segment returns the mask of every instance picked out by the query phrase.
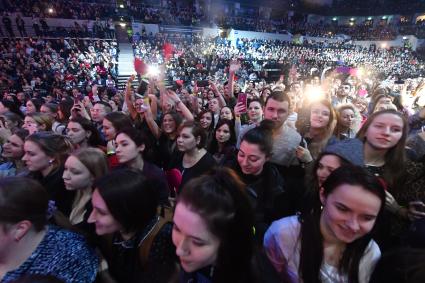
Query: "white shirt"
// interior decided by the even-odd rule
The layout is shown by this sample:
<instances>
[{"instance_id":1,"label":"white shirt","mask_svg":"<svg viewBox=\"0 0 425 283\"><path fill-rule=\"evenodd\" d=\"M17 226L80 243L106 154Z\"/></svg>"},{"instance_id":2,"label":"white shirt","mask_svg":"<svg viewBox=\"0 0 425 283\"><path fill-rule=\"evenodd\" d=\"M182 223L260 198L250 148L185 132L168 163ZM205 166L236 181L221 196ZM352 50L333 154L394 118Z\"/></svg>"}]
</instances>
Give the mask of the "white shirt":
<instances>
[{"instance_id":1,"label":"white shirt","mask_svg":"<svg viewBox=\"0 0 425 283\"><path fill-rule=\"evenodd\" d=\"M298 273L300 261L300 253L301 249L300 236L300 231L301 225L297 216L290 216L273 222L266 232L263 243L268 257L275 268L280 273L286 271L290 278L291 282L303 282ZM373 270L381 255L378 245L372 239L366 249L360 262L359 269L359 283L368 283ZM324 283L347 283L348 279L346 274L340 274L337 268L328 264L323 261L320 271L320 280Z\"/></svg>"}]
</instances>

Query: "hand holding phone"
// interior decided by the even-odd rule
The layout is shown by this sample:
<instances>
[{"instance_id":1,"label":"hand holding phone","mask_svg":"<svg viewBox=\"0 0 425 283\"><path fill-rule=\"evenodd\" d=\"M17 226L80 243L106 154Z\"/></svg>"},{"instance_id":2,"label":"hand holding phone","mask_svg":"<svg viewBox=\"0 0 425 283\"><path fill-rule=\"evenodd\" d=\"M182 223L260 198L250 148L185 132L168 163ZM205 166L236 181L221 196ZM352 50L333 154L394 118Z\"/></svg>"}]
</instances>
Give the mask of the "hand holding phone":
<instances>
[{"instance_id":1,"label":"hand holding phone","mask_svg":"<svg viewBox=\"0 0 425 283\"><path fill-rule=\"evenodd\" d=\"M209 85L209 81L205 80L201 80L203 81L198 81L197 84L198 87L207 87Z\"/></svg>"},{"instance_id":2,"label":"hand holding phone","mask_svg":"<svg viewBox=\"0 0 425 283\"><path fill-rule=\"evenodd\" d=\"M240 109L240 113L246 113L247 111L247 94L245 93L239 93L237 101L237 105L238 104L242 106L244 107Z\"/></svg>"}]
</instances>

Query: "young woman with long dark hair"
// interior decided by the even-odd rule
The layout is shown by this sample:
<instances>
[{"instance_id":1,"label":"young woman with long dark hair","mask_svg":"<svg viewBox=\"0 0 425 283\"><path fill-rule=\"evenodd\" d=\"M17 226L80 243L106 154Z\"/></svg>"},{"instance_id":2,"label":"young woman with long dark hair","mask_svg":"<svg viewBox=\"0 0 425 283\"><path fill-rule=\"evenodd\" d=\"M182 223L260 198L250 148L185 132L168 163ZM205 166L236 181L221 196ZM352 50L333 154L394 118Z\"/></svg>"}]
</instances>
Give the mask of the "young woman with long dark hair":
<instances>
[{"instance_id":1,"label":"young woman with long dark hair","mask_svg":"<svg viewBox=\"0 0 425 283\"><path fill-rule=\"evenodd\" d=\"M261 259L261 254L257 253L255 246L253 224L254 226L254 214L244 189L244 185L234 172L229 169L217 169L212 172L189 181L178 197L174 217L174 225L172 235L173 242L176 247L176 253L180 261L181 269L178 282L184 283L189 282L223 283L254 282L277 282L272 268L267 270L267 258Z\"/></svg>"},{"instance_id":2,"label":"young woman with long dark hair","mask_svg":"<svg viewBox=\"0 0 425 283\"><path fill-rule=\"evenodd\" d=\"M349 166L342 166L334 171L323 184L320 190L320 199L314 206L313 210L304 212L299 216L286 217L273 223L265 235L264 244L268 256L278 272L285 278L289 277L291 282L303 282L307 283L332 282L367 283L380 256L380 250L378 246L372 239L376 221L383 211L385 202L385 191L380 181L373 175L361 167Z\"/></svg>"},{"instance_id":3,"label":"young woman with long dark hair","mask_svg":"<svg viewBox=\"0 0 425 283\"><path fill-rule=\"evenodd\" d=\"M210 147L208 148L208 152L213 155L213 156L219 165L223 165L229 160L233 159L236 152L236 146L235 148L236 141L236 137L234 127L234 122L230 120L224 119L220 119L214 131L214 138L211 143Z\"/></svg>"},{"instance_id":4,"label":"young woman with long dark hair","mask_svg":"<svg viewBox=\"0 0 425 283\"><path fill-rule=\"evenodd\" d=\"M158 191L155 182L150 181L138 170L126 168L112 171L95 182L93 195L91 200L93 208L88 220L89 223L94 223L96 227L96 234L100 236L112 235L105 238L105 245L101 245L101 250L108 263L109 271L113 278L119 282L135 283L140 282L169 282L167 277L175 271L175 251L171 241L171 231L172 227L170 223L161 226L157 212L159 201ZM142 250L148 237L158 225L158 229L150 244L150 248L146 248L146 256L141 256Z\"/></svg>"}]
</instances>

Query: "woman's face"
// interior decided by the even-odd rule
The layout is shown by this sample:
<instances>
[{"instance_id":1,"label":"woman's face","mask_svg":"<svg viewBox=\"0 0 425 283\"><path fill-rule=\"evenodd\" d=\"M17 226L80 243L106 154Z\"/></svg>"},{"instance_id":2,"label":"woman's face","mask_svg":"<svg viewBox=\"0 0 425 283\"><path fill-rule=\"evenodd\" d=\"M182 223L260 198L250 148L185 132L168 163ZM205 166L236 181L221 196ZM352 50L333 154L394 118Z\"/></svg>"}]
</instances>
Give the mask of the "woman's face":
<instances>
[{"instance_id":1,"label":"woman's face","mask_svg":"<svg viewBox=\"0 0 425 283\"><path fill-rule=\"evenodd\" d=\"M355 114L353 110L351 109L345 109L341 111L340 116L340 122L343 127L348 128L352 128L354 125L355 118Z\"/></svg>"},{"instance_id":2,"label":"woman's face","mask_svg":"<svg viewBox=\"0 0 425 283\"><path fill-rule=\"evenodd\" d=\"M271 93L270 89L264 89L262 93L263 98L267 98Z\"/></svg>"},{"instance_id":3,"label":"woman's face","mask_svg":"<svg viewBox=\"0 0 425 283\"><path fill-rule=\"evenodd\" d=\"M93 181L93 177L87 167L75 156L71 155L67 159L64 166L63 178L66 189L71 190L82 190L87 189L91 187Z\"/></svg>"},{"instance_id":4,"label":"woman's face","mask_svg":"<svg viewBox=\"0 0 425 283\"><path fill-rule=\"evenodd\" d=\"M263 111L261 105L258 101L254 101L250 103L248 107L248 116L251 122L252 121L259 121L261 120L263 115Z\"/></svg>"},{"instance_id":5,"label":"woman's face","mask_svg":"<svg viewBox=\"0 0 425 283\"><path fill-rule=\"evenodd\" d=\"M88 219L88 223L94 223L96 228L96 235L102 235L111 234L116 232L122 230L120 223L118 223L110 212L105 202L100 194L97 189L95 189L92 196L92 203L93 209Z\"/></svg>"},{"instance_id":6,"label":"woman's face","mask_svg":"<svg viewBox=\"0 0 425 283\"><path fill-rule=\"evenodd\" d=\"M310 118L311 128L319 128L319 129L327 127L330 119L330 110L327 106L320 103L318 103L311 106L311 116Z\"/></svg>"},{"instance_id":7,"label":"woman's face","mask_svg":"<svg viewBox=\"0 0 425 283\"><path fill-rule=\"evenodd\" d=\"M89 137L88 134L79 123L74 122L70 121L67 126L67 135L69 138L72 144L76 145L80 144L84 141Z\"/></svg>"},{"instance_id":8,"label":"woman's face","mask_svg":"<svg viewBox=\"0 0 425 283\"><path fill-rule=\"evenodd\" d=\"M0 103L0 115L1 115L9 111L9 109L5 107L3 103L1 101Z\"/></svg>"},{"instance_id":9,"label":"woman's face","mask_svg":"<svg viewBox=\"0 0 425 283\"><path fill-rule=\"evenodd\" d=\"M118 107L115 101L113 100L109 100L108 103L111 107L112 109L112 111L118 111Z\"/></svg>"},{"instance_id":10,"label":"woman's face","mask_svg":"<svg viewBox=\"0 0 425 283\"><path fill-rule=\"evenodd\" d=\"M259 145L250 143L246 141L242 141L237 157L237 159L243 173L249 175L257 175L261 173L264 165L268 158L265 153L261 151Z\"/></svg>"},{"instance_id":11,"label":"woman's face","mask_svg":"<svg viewBox=\"0 0 425 283\"><path fill-rule=\"evenodd\" d=\"M162 126L163 131L167 134L171 134L175 132L176 130L176 125L175 121L171 115L170 114L166 114L163 119Z\"/></svg>"},{"instance_id":12,"label":"woman's face","mask_svg":"<svg viewBox=\"0 0 425 283\"><path fill-rule=\"evenodd\" d=\"M204 107L203 103L204 105L204 100L201 98L197 98L198 106L199 109L202 109Z\"/></svg>"},{"instance_id":13,"label":"woman's face","mask_svg":"<svg viewBox=\"0 0 425 283\"><path fill-rule=\"evenodd\" d=\"M316 173L319 184L319 188L324 182L333 171L341 166L341 161L339 157L335 155L330 154L328 155L324 155L320 160L317 169Z\"/></svg>"},{"instance_id":14,"label":"woman's face","mask_svg":"<svg viewBox=\"0 0 425 283\"><path fill-rule=\"evenodd\" d=\"M213 91L208 91L207 98L209 100L213 99L215 96Z\"/></svg>"},{"instance_id":15,"label":"woman's face","mask_svg":"<svg viewBox=\"0 0 425 283\"><path fill-rule=\"evenodd\" d=\"M366 142L374 148L380 150L387 150L397 145L401 138L403 133L403 128L404 126L402 118L395 114L388 113L384 113L375 117L371 123L366 131L365 138L366 136Z\"/></svg>"},{"instance_id":16,"label":"woman's face","mask_svg":"<svg viewBox=\"0 0 425 283\"><path fill-rule=\"evenodd\" d=\"M176 207L174 215L174 224L172 234L172 238L173 242L176 247L176 253L179 258L182 268L187 272L193 272L208 266L214 264L217 258L220 241L217 237L210 232L205 222L200 215L190 210L183 202L179 202Z\"/></svg>"},{"instance_id":17,"label":"woman's face","mask_svg":"<svg viewBox=\"0 0 425 283\"><path fill-rule=\"evenodd\" d=\"M22 159L25 163L28 170L32 172L39 172L44 170L48 168L51 164L50 160L54 160L52 158L45 154L39 146L35 143L31 141L25 141L24 146L24 155Z\"/></svg>"},{"instance_id":18,"label":"woman's face","mask_svg":"<svg viewBox=\"0 0 425 283\"><path fill-rule=\"evenodd\" d=\"M116 143L116 155L119 163L124 164L126 164L133 161L140 155L141 151L143 151L144 147L144 145L138 147L136 144L130 137L123 133L119 133L115 139Z\"/></svg>"},{"instance_id":19,"label":"woman's face","mask_svg":"<svg viewBox=\"0 0 425 283\"><path fill-rule=\"evenodd\" d=\"M11 135L7 140L3 147L3 149L2 156L6 158L15 159L20 159L23 157L24 153L24 142L21 138L16 135Z\"/></svg>"},{"instance_id":20,"label":"woman's face","mask_svg":"<svg viewBox=\"0 0 425 283\"><path fill-rule=\"evenodd\" d=\"M111 122L105 118L104 117L102 124L103 127L102 128L103 133L107 141L110 141L115 139L116 134L116 130Z\"/></svg>"},{"instance_id":21,"label":"woman's face","mask_svg":"<svg viewBox=\"0 0 425 283\"><path fill-rule=\"evenodd\" d=\"M320 192L320 197L323 207L320 223L321 228L324 238L327 238L348 244L362 237L370 232L374 226L377 217L382 203L379 197L369 191L358 185L342 184L336 188L327 196L325 196L322 188Z\"/></svg>"},{"instance_id":22,"label":"woman's face","mask_svg":"<svg viewBox=\"0 0 425 283\"><path fill-rule=\"evenodd\" d=\"M364 113L362 112L365 111L367 107L367 104L359 101L355 101L357 102L354 102L354 105L360 113Z\"/></svg>"},{"instance_id":23,"label":"woman's face","mask_svg":"<svg viewBox=\"0 0 425 283\"><path fill-rule=\"evenodd\" d=\"M163 113L164 112L169 112L173 110L173 108L174 104L170 101L166 99L164 99L162 106ZM137 112L144 112L144 111L143 107L142 110Z\"/></svg>"},{"instance_id":24,"label":"woman's face","mask_svg":"<svg viewBox=\"0 0 425 283\"><path fill-rule=\"evenodd\" d=\"M216 136L215 136L218 143L223 143L228 142L231 136L230 129L228 125L226 124L222 124L216 131Z\"/></svg>"},{"instance_id":25,"label":"woman's face","mask_svg":"<svg viewBox=\"0 0 425 283\"><path fill-rule=\"evenodd\" d=\"M209 112L205 112L202 116L200 120L200 124L202 128L207 130L211 126L212 120L212 114Z\"/></svg>"},{"instance_id":26,"label":"woman's face","mask_svg":"<svg viewBox=\"0 0 425 283\"><path fill-rule=\"evenodd\" d=\"M177 138L177 146L178 150L182 152L186 152L192 150L197 147L198 142L199 142L192 132L192 128L188 127L184 127L180 132Z\"/></svg>"},{"instance_id":27,"label":"woman's face","mask_svg":"<svg viewBox=\"0 0 425 283\"><path fill-rule=\"evenodd\" d=\"M35 106L33 102L29 100L28 102L27 100L26 107L26 114L29 114L37 112L36 106Z\"/></svg>"},{"instance_id":28,"label":"woman's face","mask_svg":"<svg viewBox=\"0 0 425 283\"><path fill-rule=\"evenodd\" d=\"M39 125L37 123L32 117L28 116L27 115L24 119L24 122L22 128L27 129L30 135L39 131L40 129Z\"/></svg>"},{"instance_id":29,"label":"woman's face","mask_svg":"<svg viewBox=\"0 0 425 283\"><path fill-rule=\"evenodd\" d=\"M233 118L232 112L231 112L230 108L226 107L223 107L220 112L220 117L221 119L232 120Z\"/></svg>"}]
</instances>

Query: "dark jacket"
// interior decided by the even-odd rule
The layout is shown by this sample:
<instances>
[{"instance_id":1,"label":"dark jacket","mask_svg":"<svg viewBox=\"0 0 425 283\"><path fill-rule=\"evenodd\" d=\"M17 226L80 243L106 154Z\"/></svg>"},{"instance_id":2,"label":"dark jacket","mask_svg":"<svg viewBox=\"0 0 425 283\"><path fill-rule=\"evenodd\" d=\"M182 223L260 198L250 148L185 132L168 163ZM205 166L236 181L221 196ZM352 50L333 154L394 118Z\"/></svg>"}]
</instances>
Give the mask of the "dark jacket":
<instances>
[{"instance_id":1,"label":"dark jacket","mask_svg":"<svg viewBox=\"0 0 425 283\"><path fill-rule=\"evenodd\" d=\"M170 277L176 272L175 270L177 259L176 260L175 248L171 240L172 224L168 223L164 225L155 237L150 248L146 264L142 266L139 248L146 237L157 223L157 218L155 218L143 229L139 230L130 240L123 240L119 233L115 233L112 239L112 243L110 243L110 239L106 239L101 246L102 253L105 257L109 266L109 271L113 278L118 282L129 283L150 282L154 283L169 282Z\"/></svg>"},{"instance_id":2,"label":"dark jacket","mask_svg":"<svg viewBox=\"0 0 425 283\"><path fill-rule=\"evenodd\" d=\"M277 168L274 164L267 162L264 165L263 170L258 176L243 174L237 161L233 161L233 164L229 164L229 167L235 170L241 178L243 182L247 185L246 189L251 203L255 211L255 221L256 237L258 241L262 243L263 237L265 232L272 222L272 221L294 214L294 209L289 197L288 194L283 177L280 174Z\"/></svg>"},{"instance_id":3,"label":"dark jacket","mask_svg":"<svg viewBox=\"0 0 425 283\"><path fill-rule=\"evenodd\" d=\"M54 202L59 211L63 213L67 218L71 212L72 206L75 196L75 192L66 189L62 177L64 169L62 165L51 172L51 173L44 177L39 173L32 173L31 175L35 180L39 181L41 185L45 188L49 196L50 200L56 201Z\"/></svg>"}]
</instances>

